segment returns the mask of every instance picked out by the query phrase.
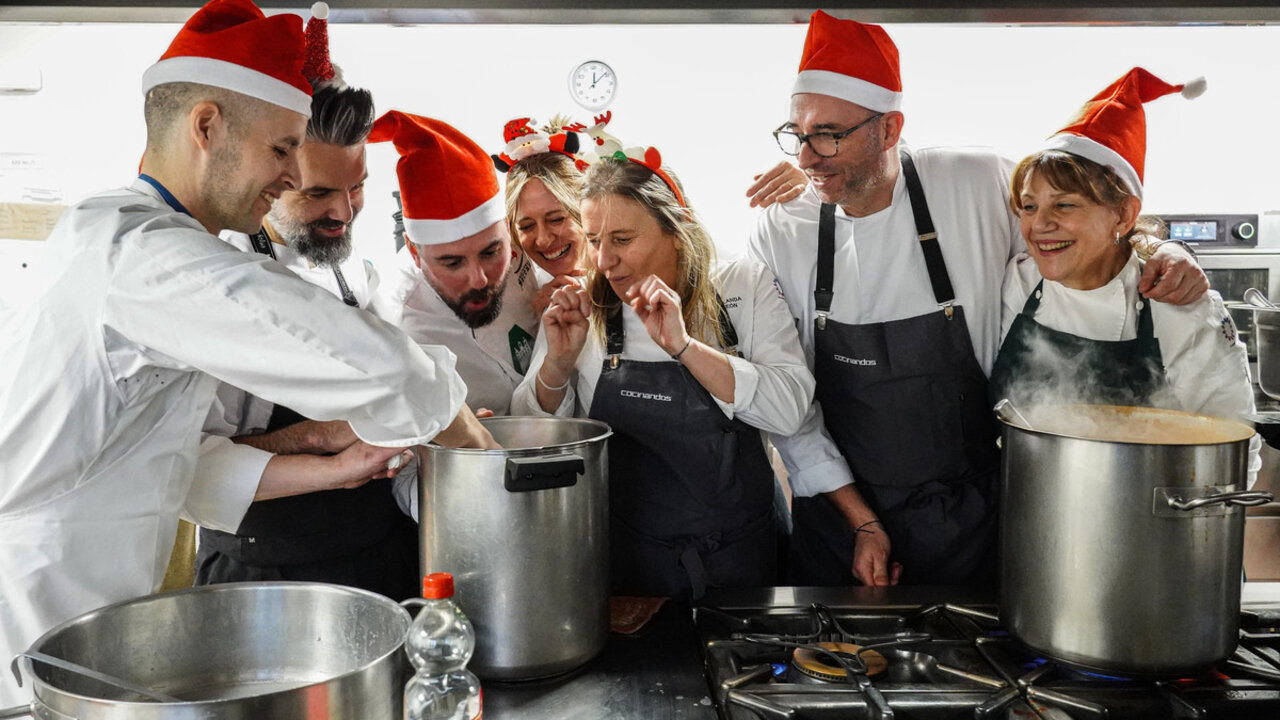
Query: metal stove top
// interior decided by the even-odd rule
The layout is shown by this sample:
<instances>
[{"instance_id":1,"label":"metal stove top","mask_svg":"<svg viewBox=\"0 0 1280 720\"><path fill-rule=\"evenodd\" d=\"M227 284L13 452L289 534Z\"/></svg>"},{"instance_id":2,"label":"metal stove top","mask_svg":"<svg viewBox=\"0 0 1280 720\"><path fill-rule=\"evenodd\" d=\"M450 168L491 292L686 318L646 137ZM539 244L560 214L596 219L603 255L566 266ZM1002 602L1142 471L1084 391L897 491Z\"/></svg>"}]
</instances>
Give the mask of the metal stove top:
<instances>
[{"instance_id":1,"label":"metal stove top","mask_svg":"<svg viewBox=\"0 0 1280 720\"><path fill-rule=\"evenodd\" d=\"M1046 720L1110 718L1240 718L1280 718L1280 613L1253 611L1242 613L1242 642L1235 656L1197 678L1159 680L1112 677L1079 671L1035 655L999 628L992 604L902 603L906 600L927 600L930 593L876 595L868 589L844 595L791 589L787 594L756 605L740 597L695 609L695 623L715 704L720 720L816 720L860 718L1040 718ZM814 645L831 642L847 643L858 648ZM793 656L799 646L803 660L797 665Z\"/></svg>"}]
</instances>

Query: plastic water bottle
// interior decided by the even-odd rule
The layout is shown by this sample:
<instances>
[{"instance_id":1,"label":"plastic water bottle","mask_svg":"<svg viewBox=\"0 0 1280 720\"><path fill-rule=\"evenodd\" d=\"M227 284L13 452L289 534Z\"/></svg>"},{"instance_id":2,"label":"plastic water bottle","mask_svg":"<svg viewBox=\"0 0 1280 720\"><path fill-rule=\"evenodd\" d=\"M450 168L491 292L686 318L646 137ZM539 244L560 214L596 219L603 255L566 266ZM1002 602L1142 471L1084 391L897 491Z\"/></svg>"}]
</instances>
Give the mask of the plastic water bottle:
<instances>
[{"instance_id":1,"label":"plastic water bottle","mask_svg":"<svg viewBox=\"0 0 1280 720\"><path fill-rule=\"evenodd\" d=\"M404 720L479 720L482 716L482 698L479 679L465 668L474 651L475 637L471 623L453 601L453 577L447 573L433 573L423 578L424 605L411 625L405 645L410 660L417 670L406 686L404 696Z\"/></svg>"}]
</instances>

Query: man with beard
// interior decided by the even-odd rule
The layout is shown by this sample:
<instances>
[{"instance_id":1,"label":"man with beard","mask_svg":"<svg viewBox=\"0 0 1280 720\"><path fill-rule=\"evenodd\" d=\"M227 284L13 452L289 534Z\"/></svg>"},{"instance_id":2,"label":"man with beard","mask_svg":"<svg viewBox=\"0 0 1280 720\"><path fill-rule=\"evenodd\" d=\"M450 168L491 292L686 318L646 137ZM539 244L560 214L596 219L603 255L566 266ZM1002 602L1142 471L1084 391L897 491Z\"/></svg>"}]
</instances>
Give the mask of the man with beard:
<instances>
[{"instance_id":1,"label":"man with beard","mask_svg":"<svg viewBox=\"0 0 1280 720\"><path fill-rule=\"evenodd\" d=\"M287 580L329 582L367 589L397 599L418 596L417 526L398 508L391 490L392 471L370 472L346 458L354 440L344 423L315 422L224 383L208 417L193 489L186 500L187 515L202 522L196 572L196 585L238 581ZM367 175L365 143L375 117L371 92L347 86L328 61L324 18L316 17L307 24L308 64L303 68L313 85L310 122L299 155L300 182L274 203L261 230L252 235L224 231L223 239L241 250L271 256L307 282L323 288L353 308L369 308L378 278L370 265L352 254L352 224L364 205L363 190ZM257 486L255 501L236 528L204 519L203 509L227 487Z\"/></svg>"},{"instance_id":2,"label":"man with beard","mask_svg":"<svg viewBox=\"0 0 1280 720\"><path fill-rule=\"evenodd\" d=\"M415 341L446 346L457 356L457 371L466 383L468 405L500 415L508 414L511 397L527 369L539 320L531 304L538 287L531 260L513 247L505 219L505 206L491 159L479 146L456 129L438 120L392 111L379 118L370 141L392 140L402 157L397 164L407 242L399 253L400 267L380 292L376 305Z\"/></svg>"},{"instance_id":3,"label":"man with beard","mask_svg":"<svg viewBox=\"0 0 1280 720\"><path fill-rule=\"evenodd\" d=\"M787 467L793 494L793 532L789 558L792 583L806 585L954 584L989 581L994 573L998 454L994 421L987 395L987 381L1000 340L1001 287L1006 263L1024 245L1008 200L1011 162L989 151L972 148L904 148L898 143L904 120L897 48L882 27L834 18L820 11L813 13L787 120L774 134L781 149L798 159L812 186L797 199L766 210L750 240L751 251L774 271L794 317L817 382L815 403L797 435L772 438ZM1166 244L1146 267L1140 289L1147 298L1184 304L1202 295L1208 284L1187 253Z\"/></svg>"},{"instance_id":4,"label":"man with beard","mask_svg":"<svg viewBox=\"0 0 1280 720\"><path fill-rule=\"evenodd\" d=\"M296 154L310 114L310 87L303 75L302 20L286 13L267 17L248 0L212 0L193 15L158 62L143 74L147 144L140 175L129 186L97 194L68 207L47 241L57 275L26 307L0 319L5 348L0 360L0 657L14 657L55 625L105 605L146 595L159 587L197 459L199 430L221 380L316 418L346 420L363 441L347 457L371 476L407 447L427 442L489 448L493 441L466 408L450 356L428 354L394 327L348 308L329 294L295 278L269 259L235 250L213 234L227 228L248 232L258 229L274 198L300 180ZM218 509L225 522L236 523L253 495L231 497ZM31 700L11 679L0 681L0 705L10 706Z\"/></svg>"}]
</instances>

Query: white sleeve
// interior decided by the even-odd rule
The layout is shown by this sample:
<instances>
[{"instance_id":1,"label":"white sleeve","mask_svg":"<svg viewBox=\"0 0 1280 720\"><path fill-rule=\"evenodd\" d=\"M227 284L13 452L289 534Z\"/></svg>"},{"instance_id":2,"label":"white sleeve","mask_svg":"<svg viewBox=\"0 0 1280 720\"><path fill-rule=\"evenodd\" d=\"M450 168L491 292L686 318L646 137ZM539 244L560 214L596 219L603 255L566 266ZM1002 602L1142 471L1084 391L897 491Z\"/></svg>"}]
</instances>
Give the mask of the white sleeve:
<instances>
[{"instance_id":1,"label":"white sleeve","mask_svg":"<svg viewBox=\"0 0 1280 720\"><path fill-rule=\"evenodd\" d=\"M510 411L510 415L573 417L576 398L575 390L576 370L572 373L562 402L553 414L543 410L538 401L536 393L536 379L547 354L546 332L538 332L529 368L520 384L516 388L512 397Z\"/></svg>"},{"instance_id":2,"label":"white sleeve","mask_svg":"<svg viewBox=\"0 0 1280 720\"><path fill-rule=\"evenodd\" d=\"M403 466L393 479L392 486L392 493L401 511L417 522L419 521L418 489L419 485L418 471L419 457L415 451L414 458Z\"/></svg>"},{"instance_id":3,"label":"white sleeve","mask_svg":"<svg viewBox=\"0 0 1280 720\"><path fill-rule=\"evenodd\" d=\"M788 481L795 496L810 497L835 490L846 485L853 484L854 478L846 462L825 427L821 406L816 401L811 404L798 432L789 436L770 434L769 438L779 452L788 472Z\"/></svg>"},{"instance_id":4,"label":"white sleeve","mask_svg":"<svg viewBox=\"0 0 1280 720\"><path fill-rule=\"evenodd\" d=\"M273 454L247 445L234 444L229 438L207 434L202 440L192 482L181 510L183 517L200 526L235 534L253 500L265 469Z\"/></svg>"},{"instance_id":5,"label":"white sleeve","mask_svg":"<svg viewBox=\"0 0 1280 720\"><path fill-rule=\"evenodd\" d=\"M134 256L122 258L102 308L103 326L140 346L150 360L163 366L198 369L266 400L287 406L314 420L347 419L360 439L375 445L402 447L426 443L451 422L465 400L465 386L455 371L455 357L448 350L434 346L422 349L396 328L368 313L349 308L327 291L306 283L269 258L239 251L208 234L190 228L167 228L145 232L121 251Z\"/></svg>"},{"instance_id":6,"label":"white sleeve","mask_svg":"<svg viewBox=\"0 0 1280 720\"><path fill-rule=\"evenodd\" d=\"M1020 253L1009 261L1006 267L1002 288L1002 303L1000 340L1002 344L1016 316L1021 313L1023 307L1032 289L1027 286L1022 269L1022 262L1035 263L1024 253Z\"/></svg>"},{"instance_id":7,"label":"white sleeve","mask_svg":"<svg viewBox=\"0 0 1280 720\"><path fill-rule=\"evenodd\" d=\"M1181 408L1186 411L1219 417L1237 419L1255 412L1253 390L1249 375L1246 346L1238 339L1235 326L1216 291L1211 291L1197 301L1183 307L1160 303L1152 303L1153 318L1169 385ZM1251 440L1248 485L1253 486L1261 465L1261 439L1256 433Z\"/></svg>"},{"instance_id":8,"label":"white sleeve","mask_svg":"<svg viewBox=\"0 0 1280 720\"><path fill-rule=\"evenodd\" d=\"M730 419L735 417L752 426L773 433L788 435L798 430L813 399L815 383L812 373L807 368L794 322L770 272L762 263L753 260L738 262L727 271L727 279L741 279L725 286L729 293L742 295L735 314L750 326L749 346L740 348L744 357L728 356L735 376L734 403L716 402ZM746 324L735 319L735 325L741 328Z\"/></svg>"}]
</instances>

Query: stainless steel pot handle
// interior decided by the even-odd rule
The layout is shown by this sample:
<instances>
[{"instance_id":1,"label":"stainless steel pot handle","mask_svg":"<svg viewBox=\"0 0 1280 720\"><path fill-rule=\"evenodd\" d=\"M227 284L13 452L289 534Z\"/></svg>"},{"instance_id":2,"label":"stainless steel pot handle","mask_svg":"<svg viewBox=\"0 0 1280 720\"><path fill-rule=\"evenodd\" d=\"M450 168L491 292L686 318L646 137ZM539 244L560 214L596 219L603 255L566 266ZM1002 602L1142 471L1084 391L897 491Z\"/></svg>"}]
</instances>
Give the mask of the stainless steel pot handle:
<instances>
[{"instance_id":1,"label":"stainless steel pot handle","mask_svg":"<svg viewBox=\"0 0 1280 720\"><path fill-rule=\"evenodd\" d=\"M30 705L24 705L0 710L0 720L10 720L16 718L30 718L34 717L32 709Z\"/></svg>"},{"instance_id":2,"label":"stainless steel pot handle","mask_svg":"<svg viewBox=\"0 0 1280 720\"><path fill-rule=\"evenodd\" d=\"M1176 510L1189 511L1213 504L1235 505L1248 507L1262 505L1273 501L1275 496L1271 493L1258 491L1236 491L1185 500L1181 496L1169 495L1166 499L1168 506Z\"/></svg>"}]
</instances>

